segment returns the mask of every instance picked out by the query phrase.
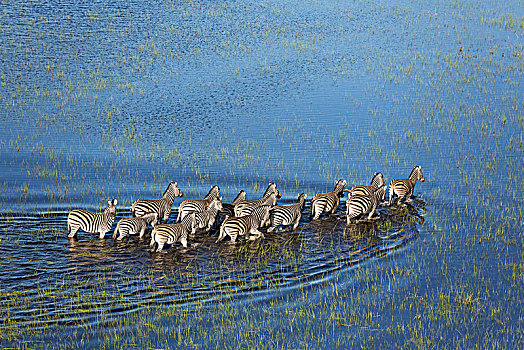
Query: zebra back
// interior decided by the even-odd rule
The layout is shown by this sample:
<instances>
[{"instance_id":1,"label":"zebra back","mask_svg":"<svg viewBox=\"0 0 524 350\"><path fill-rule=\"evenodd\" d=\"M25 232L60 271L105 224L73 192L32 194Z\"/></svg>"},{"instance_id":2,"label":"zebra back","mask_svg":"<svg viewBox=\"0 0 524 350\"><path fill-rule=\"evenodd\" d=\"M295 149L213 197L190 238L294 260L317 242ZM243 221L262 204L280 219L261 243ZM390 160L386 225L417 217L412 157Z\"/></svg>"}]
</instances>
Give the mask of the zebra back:
<instances>
[{"instance_id":1,"label":"zebra back","mask_svg":"<svg viewBox=\"0 0 524 350\"><path fill-rule=\"evenodd\" d=\"M100 238L104 238L105 234L110 231L116 215L116 210L117 200L116 199L108 201L108 207L106 207L102 213L95 213L81 209L72 210L68 215L67 225L69 233L67 237L74 237L79 229L81 229L86 232L93 233L100 233Z\"/></svg>"},{"instance_id":2,"label":"zebra back","mask_svg":"<svg viewBox=\"0 0 524 350\"><path fill-rule=\"evenodd\" d=\"M114 240L118 233L119 233L118 241L124 237L129 234L138 234L142 237L148 225L155 227L158 221L158 214L155 212L149 212L140 217L124 218L119 221L114 231L113 238Z\"/></svg>"},{"instance_id":3,"label":"zebra back","mask_svg":"<svg viewBox=\"0 0 524 350\"><path fill-rule=\"evenodd\" d=\"M131 211L134 217L144 216L143 215L148 212L154 212L158 213L158 220L167 220L171 212L171 207L174 201L174 197L182 197L183 193L178 187L176 182L170 182L161 199L139 199L134 202L131 207Z\"/></svg>"},{"instance_id":4,"label":"zebra back","mask_svg":"<svg viewBox=\"0 0 524 350\"><path fill-rule=\"evenodd\" d=\"M150 246L152 247L156 244L154 243L158 244L157 252L161 250L165 244L172 244L176 242L181 242L184 247L187 247L187 238L190 233L195 233L196 225L196 219L194 213L188 215L183 219L181 223L175 224L160 224L155 226L151 235L151 239Z\"/></svg>"},{"instance_id":5,"label":"zebra back","mask_svg":"<svg viewBox=\"0 0 524 350\"><path fill-rule=\"evenodd\" d=\"M266 225L269 220L269 214L270 206L261 206L254 209L253 214L240 217L232 217L225 219L220 228L220 233L216 243L220 242L226 235L230 236L233 242L236 241L237 235L245 235L248 233L254 233L261 237L262 233L258 229Z\"/></svg>"},{"instance_id":6,"label":"zebra back","mask_svg":"<svg viewBox=\"0 0 524 350\"><path fill-rule=\"evenodd\" d=\"M325 193L316 194L313 198L311 204L312 211L312 215L313 219L318 219L322 213L332 211L330 212L334 213L340 203L340 199L344 194L344 189L346 181L341 179L337 181L337 182L333 191Z\"/></svg>"},{"instance_id":7,"label":"zebra back","mask_svg":"<svg viewBox=\"0 0 524 350\"><path fill-rule=\"evenodd\" d=\"M359 193L361 194L368 195L372 195L377 189L385 184L382 173L375 173L371 181L371 184L367 186L365 185L358 185L354 186L349 190L343 190L346 192L351 192L355 194Z\"/></svg>"},{"instance_id":8,"label":"zebra back","mask_svg":"<svg viewBox=\"0 0 524 350\"><path fill-rule=\"evenodd\" d=\"M256 200L247 200L241 201L235 205L234 210L235 216L239 217L242 216L249 215L253 212L255 208L262 206L268 206L273 207L276 203L277 193L273 192L260 199Z\"/></svg>"},{"instance_id":9,"label":"zebra back","mask_svg":"<svg viewBox=\"0 0 524 350\"><path fill-rule=\"evenodd\" d=\"M414 191L417 180L424 182L425 180L423 176L422 171L420 166L415 166L409 175L408 179L395 179L390 182L389 189L389 199L388 204L391 205L393 201L393 197L396 193L400 199L406 197L406 200L410 201L410 198Z\"/></svg>"},{"instance_id":10,"label":"zebra back","mask_svg":"<svg viewBox=\"0 0 524 350\"><path fill-rule=\"evenodd\" d=\"M289 225L294 223L296 227L300 219L303 211L305 207L305 200L307 195L303 193L298 197L297 203L285 206L277 206L273 207L270 211L270 219L271 225L267 232L273 231L277 227L281 225Z\"/></svg>"}]
</instances>

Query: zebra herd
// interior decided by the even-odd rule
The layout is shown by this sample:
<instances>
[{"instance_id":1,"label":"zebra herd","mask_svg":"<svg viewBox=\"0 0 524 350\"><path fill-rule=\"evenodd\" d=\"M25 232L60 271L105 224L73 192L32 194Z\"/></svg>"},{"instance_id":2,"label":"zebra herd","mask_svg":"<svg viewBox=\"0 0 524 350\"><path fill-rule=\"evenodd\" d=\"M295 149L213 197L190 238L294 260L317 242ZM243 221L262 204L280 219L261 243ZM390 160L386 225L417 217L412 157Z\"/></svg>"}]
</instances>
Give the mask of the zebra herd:
<instances>
[{"instance_id":1,"label":"zebra herd","mask_svg":"<svg viewBox=\"0 0 524 350\"><path fill-rule=\"evenodd\" d=\"M132 204L131 209L133 217L124 218L119 221L114 231L113 238L119 240L128 235L137 235L143 237L148 226L153 226L150 245L153 250L161 251L165 244L181 243L184 247L188 247L188 236L199 232L210 232L217 222L222 213L225 217L220 226L216 244L228 236L234 243L240 235L249 240L265 237L261 229L268 227L266 232L274 232L278 227L292 225L293 231L297 228L305 207L306 194L300 194L296 203L284 206L277 205L277 200L281 195L275 183L270 182L262 198L255 200L246 200L246 192L242 189L231 204L222 203L219 187L215 185L202 200L185 200L180 203L175 224L166 224L171 212L172 205L176 197L183 197L183 193L178 187L176 182L171 182L160 199L139 199ZM372 218L378 205L385 202L386 186L382 173L375 173L369 185L358 185L347 190L345 180L338 180L333 191L317 194L311 199L311 219L316 220L324 213L335 213L343 196L348 193L346 204L346 221L348 225L354 222L358 217L366 215L368 220ZM117 199L108 201L108 207L101 213L94 213L81 209L72 210L68 215L67 224L70 238L75 236L80 229L87 232L99 233L101 239L111 230L116 214ZM386 205L392 205L395 195L400 200L410 201L417 181L425 182L421 167L415 166L407 179L395 179L389 183L389 198Z\"/></svg>"}]
</instances>

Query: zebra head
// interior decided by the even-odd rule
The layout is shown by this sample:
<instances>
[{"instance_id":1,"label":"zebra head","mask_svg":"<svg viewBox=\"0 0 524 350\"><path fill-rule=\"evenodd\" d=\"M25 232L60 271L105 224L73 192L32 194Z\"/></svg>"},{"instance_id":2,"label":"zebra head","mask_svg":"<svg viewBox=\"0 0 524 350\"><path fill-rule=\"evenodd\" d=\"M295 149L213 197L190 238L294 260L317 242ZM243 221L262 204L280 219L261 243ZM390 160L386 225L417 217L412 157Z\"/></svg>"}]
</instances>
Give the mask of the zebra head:
<instances>
[{"instance_id":1,"label":"zebra head","mask_svg":"<svg viewBox=\"0 0 524 350\"><path fill-rule=\"evenodd\" d=\"M221 201L221 197L217 196L210 202L210 203L206 205L205 209L212 208L217 211L222 211L223 209L222 203Z\"/></svg>"},{"instance_id":2,"label":"zebra head","mask_svg":"<svg viewBox=\"0 0 524 350\"><path fill-rule=\"evenodd\" d=\"M165 191L163 195L163 197L166 197L166 195L174 197L183 197L183 192L178 188L177 183L178 182L170 182L170 183Z\"/></svg>"},{"instance_id":3,"label":"zebra head","mask_svg":"<svg viewBox=\"0 0 524 350\"><path fill-rule=\"evenodd\" d=\"M219 187L217 184L210 189L208 193L204 198L206 200L211 198L218 197L220 196L220 192Z\"/></svg>"},{"instance_id":4,"label":"zebra head","mask_svg":"<svg viewBox=\"0 0 524 350\"><path fill-rule=\"evenodd\" d=\"M109 215L114 216L116 215L116 210L117 200L115 199L108 201L108 206L104 211L104 213L108 213Z\"/></svg>"},{"instance_id":5,"label":"zebra head","mask_svg":"<svg viewBox=\"0 0 524 350\"><path fill-rule=\"evenodd\" d=\"M272 193L274 193L276 194L276 198L281 198L281 195L275 183L269 182L269 184L263 196L263 197L267 197L268 196Z\"/></svg>"},{"instance_id":6,"label":"zebra head","mask_svg":"<svg viewBox=\"0 0 524 350\"><path fill-rule=\"evenodd\" d=\"M378 188L383 185L385 185L385 180L384 182L383 174L379 172L375 172L370 184L375 187Z\"/></svg>"},{"instance_id":7,"label":"zebra head","mask_svg":"<svg viewBox=\"0 0 524 350\"><path fill-rule=\"evenodd\" d=\"M336 182L336 184L334 189L334 193L335 191L339 197L343 197L344 193L344 189L346 184L346 180L340 179Z\"/></svg>"},{"instance_id":8,"label":"zebra head","mask_svg":"<svg viewBox=\"0 0 524 350\"><path fill-rule=\"evenodd\" d=\"M234 205L237 203L246 199L246 192L243 190L241 190L232 202L231 204Z\"/></svg>"},{"instance_id":9,"label":"zebra head","mask_svg":"<svg viewBox=\"0 0 524 350\"><path fill-rule=\"evenodd\" d=\"M300 203L300 209L302 212L305 208L305 201L307 197L307 194L301 193L298 197L297 203Z\"/></svg>"},{"instance_id":10,"label":"zebra head","mask_svg":"<svg viewBox=\"0 0 524 350\"><path fill-rule=\"evenodd\" d=\"M422 172L421 166L415 166L411 173L409 177L412 181L416 181L425 182L425 179Z\"/></svg>"}]
</instances>

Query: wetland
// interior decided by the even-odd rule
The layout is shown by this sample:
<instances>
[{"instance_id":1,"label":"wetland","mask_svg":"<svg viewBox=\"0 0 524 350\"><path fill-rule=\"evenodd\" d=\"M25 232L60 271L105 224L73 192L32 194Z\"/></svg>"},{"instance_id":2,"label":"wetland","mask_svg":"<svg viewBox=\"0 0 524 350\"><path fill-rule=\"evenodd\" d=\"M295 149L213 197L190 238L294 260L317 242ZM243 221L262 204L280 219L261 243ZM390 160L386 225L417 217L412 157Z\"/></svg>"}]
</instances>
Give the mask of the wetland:
<instances>
[{"instance_id":1,"label":"wetland","mask_svg":"<svg viewBox=\"0 0 524 350\"><path fill-rule=\"evenodd\" d=\"M315 348L520 348L524 342L524 201L522 193L524 186L524 3L514 0L496 4L491 1L261 1L176 1L38 2L5 2L0 4L0 347L21 349L48 348ZM300 192L309 195L298 230L267 234L263 240L215 245L217 234L192 237L187 250L176 244L161 253L150 253L148 239L128 238L118 241L79 231L77 239L67 239L67 213L74 208L100 212L109 199L118 199L116 221L130 215L130 206L137 198L160 198L169 181L176 181L185 197L175 199L169 221L174 223L181 200L202 198L212 185L219 185L224 202L230 202L244 188L248 199L259 199L269 181L278 183L281 205L294 203ZM416 184L413 204L379 208L375 222L346 225L344 196L336 213L310 221L310 200L315 193L331 191L336 179L346 179L348 186L368 183L374 172L382 172L386 182L408 176L414 165L422 165L426 182Z\"/></svg>"}]
</instances>

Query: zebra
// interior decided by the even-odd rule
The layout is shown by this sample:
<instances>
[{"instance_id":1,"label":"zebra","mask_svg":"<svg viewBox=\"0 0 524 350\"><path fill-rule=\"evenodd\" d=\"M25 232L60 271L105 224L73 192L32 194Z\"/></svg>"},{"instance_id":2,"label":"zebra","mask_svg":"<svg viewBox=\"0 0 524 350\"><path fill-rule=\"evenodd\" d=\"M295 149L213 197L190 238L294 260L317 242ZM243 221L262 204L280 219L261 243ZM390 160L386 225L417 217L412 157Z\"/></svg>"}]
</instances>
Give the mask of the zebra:
<instances>
[{"instance_id":1,"label":"zebra","mask_svg":"<svg viewBox=\"0 0 524 350\"><path fill-rule=\"evenodd\" d=\"M273 207L270 211L270 220L271 224L267 232L273 232L278 226L283 225L289 225L293 224L293 231L297 228L302 215L302 211L304 210L305 206L305 202L307 195L303 193L298 196L297 203L285 206L277 206Z\"/></svg>"},{"instance_id":2,"label":"zebra","mask_svg":"<svg viewBox=\"0 0 524 350\"><path fill-rule=\"evenodd\" d=\"M154 212L158 213L158 218L159 222L161 219L165 222L167 221L171 212L171 207L174 201L175 197L183 197L183 193L178 187L176 182L170 182L162 197L162 198L153 200L145 199L139 199L132 204L131 209L132 215L135 217L139 217L149 212Z\"/></svg>"},{"instance_id":3,"label":"zebra","mask_svg":"<svg viewBox=\"0 0 524 350\"><path fill-rule=\"evenodd\" d=\"M214 224L216 220L219 211L223 209L220 197L215 197L203 212L195 213L196 220L198 229L204 229L204 232L209 232Z\"/></svg>"},{"instance_id":4,"label":"zebra","mask_svg":"<svg viewBox=\"0 0 524 350\"><path fill-rule=\"evenodd\" d=\"M269 215L270 206L260 206L255 209L252 214L240 217L232 217L228 218L221 224L219 238L215 241L217 243L224 239L228 234L230 237L232 242L236 242L236 240L239 235L244 236L250 234L257 236L254 238L264 237L263 233L259 231L259 228L266 225L269 220L270 213Z\"/></svg>"},{"instance_id":5,"label":"zebra","mask_svg":"<svg viewBox=\"0 0 524 350\"><path fill-rule=\"evenodd\" d=\"M322 213L331 211L331 214L334 214L340 203L340 197L342 197L344 192L344 188L346 184L346 180L339 179L336 183L334 190L330 192L317 194L312 198L311 203L311 216L313 220L318 219Z\"/></svg>"},{"instance_id":6,"label":"zebra","mask_svg":"<svg viewBox=\"0 0 524 350\"><path fill-rule=\"evenodd\" d=\"M206 196L201 200L184 200L180 205L178 211L178 215L176 221L177 223L184 219L184 217L190 213L194 212L196 213L204 211L207 206L213 201L215 197L220 197L219 185L214 185L210 190Z\"/></svg>"},{"instance_id":7,"label":"zebra","mask_svg":"<svg viewBox=\"0 0 524 350\"><path fill-rule=\"evenodd\" d=\"M117 199L108 200L108 207L106 207L102 213L95 213L81 209L72 210L68 215L67 221L68 233L69 238L75 237L79 228L86 232L93 233L100 233L100 238L104 238L105 234L110 231L116 215L116 211Z\"/></svg>"},{"instance_id":8,"label":"zebra","mask_svg":"<svg viewBox=\"0 0 524 350\"><path fill-rule=\"evenodd\" d=\"M383 174L379 172L375 172L370 184L371 185L364 186L366 185L358 185L354 186L349 190L345 189L344 192L350 192L354 194L361 194L371 196L376 190L377 189L384 185L386 185L383 176ZM384 196L378 200L384 201L385 197L385 190L384 192Z\"/></svg>"},{"instance_id":9,"label":"zebra","mask_svg":"<svg viewBox=\"0 0 524 350\"><path fill-rule=\"evenodd\" d=\"M183 219L181 223L175 224L160 224L156 225L151 234L151 239L150 246L153 252L155 251L154 246L156 242L157 246L156 252L160 252L165 244L173 244L179 241L185 249L189 246L187 240L189 233L194 234L196 230L197 221L196 223L195 213L191 213Z\"/></svg>"},{"instance_id":10,"label":"zebra","mask_svg":"<svg viewBox=\"0 0 524 350\"><path fill-rule=\"evenodd\" d=\"M261 206L265 206L274 207L277 201L277 193L271 193L268 195L258 200L254 201L245 201L239 205L235 206L234 212L236 217L246 216L247 215L251 215L256 208Z\"/></svg>"},{"instance_id":11,"label":"zebra","mask_svg":"<svg viewBox=\"0 0 524 350\"><path fill-rule=\"evenodd\" d=\"M396 193L400 201L403 197L409 203L413 194L415 185L418 179L421 182L426 182L422 172L421 166L415 166L411 172L408 179L395 179L390 182L389 189L389 198L388 205L392 205L393 197Z\"/></svg>"},{"instance_id":12,"label":"zebra","mask_svg":"<svg viewBox=\"0 0 524 350\"><path fill-rule=\"evenodd\" d=\"M115 239L118 233L120 234L117 240L122 240L126 235L139 234L140 239L144 236L146 228L150 225L154 228L158 221L158 213L154 212L149 212L140 217L122 218L118 223L114 231L112 238Z\"/></svg>"},{"instance_id":13,"label":"zebra","mask_svg":"<svg viewBox=\"0 0 524 350\"><path fill-rule=\"evenodd\" d=\"M372 220L371 219L380 201L384 197L387 185L383 184L370 194L362 192L355 192L349 191L348 195L348 199L346 202L346 216L347 224L350 224L352 219L357 217L362 214L368 214L368 220Z\"/></svg>"},{"instance_id":14,"label":"zebra","mask_svg":"<svg viewBox=\"0 0 524 350\"><path fill-rule=\"evenodd\" d=\"M242 189L231 203L222 203L223 208L220 212L221 215L226 217L229 216L234 216L234 207L238 202L243 201L246 199L246 192Z\"/></svg>"},{"instance_id":15,"label":"zebra","mask_svg":"<svg viewBox=\"0 0 524 350\"><path fill-rule=\"evenodd\" d=\"M257 200L243 200L236 203L234 209L235 216L238 217L251 214L254 208L260 206L264 205L268 205L272 206L276 205L276 199L282 197L275 183L270 182L264 193L263 197Z\"/></svg>"}]
</instances>

